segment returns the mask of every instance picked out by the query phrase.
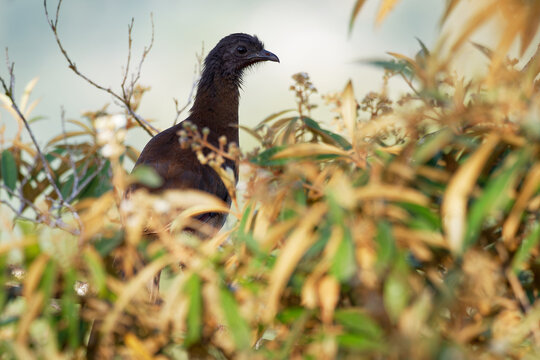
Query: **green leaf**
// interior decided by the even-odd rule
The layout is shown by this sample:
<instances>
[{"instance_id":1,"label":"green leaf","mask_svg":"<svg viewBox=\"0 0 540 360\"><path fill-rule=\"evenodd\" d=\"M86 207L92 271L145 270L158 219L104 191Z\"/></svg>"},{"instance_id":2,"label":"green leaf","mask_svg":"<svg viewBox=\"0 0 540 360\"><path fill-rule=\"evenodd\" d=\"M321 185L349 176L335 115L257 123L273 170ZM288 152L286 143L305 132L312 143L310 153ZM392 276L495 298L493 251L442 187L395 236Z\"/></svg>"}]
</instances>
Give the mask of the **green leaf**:
<instances>
[{"instance_id":1,"label":"green leaf","mask_svg":"<svg viewBox=\"0 0 540 360\"><path fill-rule=\"evenodd\" d=\"M157 173L154 168L144 165L138 165L131 174L131 175L137 183L147 186L151 188L157 188L163 184L163 180Z\"/></svg>"},{"instance_id":2,"label":"green leaf","mask_svg":"<svg viewBox=\"0 0 540 360\"><path fill-rule=\"evenodd\" d=\"M382 221L377 224L377 230L376 241L378 246L377 249L377 255L376 270L380 273L388 268L393 265L393 262L397 252L391 226L387 221Z\"/></svg>"},{"instance_id":3,"label":"green leaf","mask_svg":"<svg viewBox=\"0 0 540 360\"><path fill-rule=\"evenodd\" d=\"M411 219L408 224L411 229L416 229L437 231L441 231L441 222L439 216L428 208L424 206L418 204L401 202L399 205L406 210L411 214Z\"/></svg>"},{"instance_id":4,"label":"green leaf","mask_svg":"<svg viewBox=\"0 0 540 360\"><path fill-rule=\"evenodd\" d=\"M11 190L15 190L18 174L18 170L15 159L14 160L13 154L7 149L2 152L1 161L1 173L5 186Z\"/></svg>"},{"instance_id":5,"label":"green leaf","mask_svg":"<svg viewBox=\"0 0 540 360\"><path fill-rule=\"evenodd\" d=\"M192 274L185 284L184 291L189 296L189 304L187 318L187 332L185 340L186 345L188 346L198 342L201 336L202 324L202 285L200 277L196 274Z\"/></svg>"},{"instance_id":6,"label":"green leaf","mask_svg":"<svg viewBox=\"0 0 540 360\"><path fill-rule=\"evenodd\" d=\"M410 287L407 278L408 268L403 256L399 256L397 261L391 273L385 281L383 291L383 299L386 310L390 318L393 322L397 322L401 314L408 304L410 296Z\"/></svg>"},{"instance_id":7,"label":"green leaf","mask_svg":"<svg viewBox=\"0 0 540 360\"><path fill-rule=\"evenodd\" d=\"M79 194L78 198L81 199L92 197L93 198L99 197L112 189L112 185L110 181L111 177L109 173L110 166L110 162L107 160L105 164L101 170L82 192ZM81 183L85 181L91 174L97 170L97 166L93 165L88 169L85 175L81 181Z\"/></svg>"},{"instance_id":8,"label":"green leaf","mask_svg":"<svg viewBox=\"0 0 540 360\"><path fill-rule=\"evenodd\" d=\"M302 120L307 127L322 137L329 142L339 146L345 150L349 150L353 147L347 140L340 135L327 130L321 128L319 124L311 118L303 117Z\"/></svg>"},{"instance_id":9,"label":"green leaf","mask_svg":"<svg viewBox=\"0 0 540 360\"><path fill-rule=\"evenodd\" d=\"M90 273L91 283L96 289L100 297L104 297L106 292L106 272L101 258L97 252L90 248L85 251L83 257L86 263L88 269Z\"/></svg>"},{"instance_id":10,"label":"green leaf","mask_svg":"<svg viewBox=\"0 0 540 360\"><path fill-rule=\"evenodd\" d=\"M538 244L540 241L540 223L536 222L533 226L527 237L524 238L512 260L512 269L517 275L523 268L523 264L527 262L531 258L533 249L537 248Z\"/></svg>"},{"instance_id":11,"label":"green leaf","mask_svg":"<svg viewBox=\"0 0 540 360\"><path fill-rule=\"evenodd\" d=\"M64 274L64 291L61 308L62 312L63 322L67 324L68 345L73 349L77 348L79 345L79 317L78 304L76 303L75 290L75 286L77 275L74 269L69 269Z\"/></svg>"},{"instance_id":12,"label":"green leaf","mask_svg":"<svg viewBox=\"0 0 540 360\"><path fill-rule=\"evenodd\" d=\"M474 244L481 230L484 220L490 215L500 211L504 211L510 199L509 189L520 173L525 169L531 155L529 148L524 148L515 154L511 154L506 158L501 173L493 174L487 183L482 194L479 199L474 202L468 215L467 228L463 245L465 249Z\"/></svg>"},{"instance_id":13,"label":"green leaf","mask_svg":"<svg viewBox=\"0 0 540 360\"><path fill-rule=\"evenodd\" d=\"M57 282L57 265L51 258L48 262L44 269L40 283L39 288L44 294L46 301L51 298L54 293ZM52 310L49 308L49 312Z\"/></svg>"},{"instance_id":14,"label":"green leaf","mask_svg":"<svg viewBox=\"0 0 540 360\"><path fill-rule=\"evenodd\" d=\"M339 309L335 311L334 318L337 322L344 326L345 330L352 333L361 334L370 339L379 339L383 336L383 331L375 321L370 317L368 315L357 309Z\"/></svg>"},{"instance_id":15,"label":"green leaf","mask_svg":"<svg viewBox=\"0 0 540 360\"><path fill-rule=\"evenodd\" d=\"M362 335L354 334L343 334L337 336L337 340L339 345L343 347L349 348L362 351L377 350L382 350L382 343L377 340L373 340Z\"/></svg>"},{"instance_id":16,"label":"green leaf","mask_svg":"<svg viewBox=\"0 0 540 360\"><path fill-rule=\"evenodd\" d=\"M123 242L124 235L123 231L116 231L112 236L106 237L101 237L96 239L93 243L95 248L102 257L104 257L108 255Z\"/></svg>"},{"instance_id":17,"label":"green leaf","mask_svg":"<svg viewBox=\"0 0 540 360\"><path fill-rule=\"evenodd\" d=\"M369 65L391 71L397 73L403 73L406 77L411 77L414 73L412 69L409 64L405 61L388 60L374 59L364 59L357 62L364 64Z\"/></svg>"},{"instance_id":18,"label":"green leaf","mask_svg":"<svg viewBox=\"0 0 540 360\"><path fill-rule=\"evenodd\" d=\"M239 313L238 306L235 299L227 289L221 289L220 294L221 305L228 328L236 344L237 348L242 350L247 349L251 346L251 339L249 327L244 319Z\"/></svg>"},{"instance_id":19,"label":"green leaf","mask_svg":"<svg viewBox=\"0 0 540 360\"><path fill-rule=\"evenodd\" d=\"M350 231L348 228L344 228L344 235L333 258L330 271L336 278L342 282L346 282L348 280L354 275L356 271L355 250Z\"/></svg>"},{"instance_id":20,"label":"green leaf","mask_svg":"<svg viewBox=\"0 0 540 360\"><path fill-rule=\"evenodd\" d=\"M291 161L291 159L271 159L276 154L287 147L283 144L282 146L278 146L270 148L264 151L253 158L249 159L253 163L262 166L270 166L283 165Z\"/></svg>"}]
</instances>

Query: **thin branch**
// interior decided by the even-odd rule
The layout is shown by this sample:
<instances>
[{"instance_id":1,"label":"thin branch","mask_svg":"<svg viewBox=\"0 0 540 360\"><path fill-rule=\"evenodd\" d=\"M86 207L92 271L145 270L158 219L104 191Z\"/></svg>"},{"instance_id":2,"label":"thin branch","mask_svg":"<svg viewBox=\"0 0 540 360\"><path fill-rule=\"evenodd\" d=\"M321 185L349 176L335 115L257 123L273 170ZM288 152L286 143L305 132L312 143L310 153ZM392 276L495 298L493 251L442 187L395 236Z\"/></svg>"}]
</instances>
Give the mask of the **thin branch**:
<instances>
[{"instance_id":1,"label":"thin branch","mask_svg":"<svg viewBox=\"0 0 540 360\"><path fill-rule=\"evenodd\" d=\"M202 67L204 56L204 42L202 45L201 53L196 55L197 60L194 71L194 76L191 89L186 104L181 108L179 108L179 103L177 99L173 98L175 105L176 115L172 125L176 125L180 116L188 107L192 103L196 89L200 79L202 71Z\"/></svg>"},{"instance_id":2,"label":"thin branch","mask_svg":"<svg viewBox=\"0 0 540 360\"><path fill-rule=\"evenodd\" d=\"M69 56L62 44L57 31L59 13L62 1L60 0L57 8L54 21L52 19L49 15L47 7L47 0L44 0L44 8L47 21L54 35L57 44L62 54L68 63L68 67L77 75L96 88L109 94L121 102L129 113L150 136L152 136L160 131L134 112L130 103L130 99L119 95L108 87L105 87L95 82L79 71L76 65Z\"/></svg>"}]
</instances>

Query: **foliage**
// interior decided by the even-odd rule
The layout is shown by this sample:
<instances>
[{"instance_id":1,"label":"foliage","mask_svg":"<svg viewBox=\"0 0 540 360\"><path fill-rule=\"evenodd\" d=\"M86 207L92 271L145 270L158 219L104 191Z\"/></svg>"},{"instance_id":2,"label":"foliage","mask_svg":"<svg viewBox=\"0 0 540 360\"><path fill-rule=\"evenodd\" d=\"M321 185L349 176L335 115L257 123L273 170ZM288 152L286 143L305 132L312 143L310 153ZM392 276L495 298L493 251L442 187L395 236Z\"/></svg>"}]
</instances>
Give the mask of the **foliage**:
<instances>
[{"instance_id":1,"label":"foliage","mask_svg":"<svg viewBox=\"0 0 540 360\"><path fill-rule=\"evenodd\" d=\"M490 58L490 72L468 81L452 72L449 60L422 45L416 58L391 53L393 60L369 61L385 70L383 89L358 100L350 81L341 93L324 95L327 104L337 110L333 125L310 118L316 89L305 72L294 75L293 91L299 107L271 115L249 132L261 142L259 147L247 155L223 139L221 148L210 148L206 133L186 123L179 146L191 146L201 159L220 172L232 195L234 224L205 242L182 230L193 225L191 216L210 211L229 212L227 206L211 196L193 191L172 191L156 196L140 190L127 199L122 193L133 180L156 186L160 180L149 168L128 175L125 158L137 159L137 151L123 144L126 133L141 123L134 113L145 89L132 83L123 114L111 112L106 107L71 121L79 130L59 133L41 150L36 142L24 143L21 133L29 127L31 83L17 104L6 81L1 101L20 125L15 137L1 146L2 217L0 251L0 282L6 291L0 292L0 358L81 358L92 355L101 358L293 358L537 358L540 351L539 252L540 228L540 51L521 69L505 55L508 47L500 45L493 51L481 48ZM396 76L410 85L410 92L393 102L387 94L387 81ZM239 160L243 176L236 191L231 175L219 169L225 157ZM512 37L527 34L538 26L538 15L515 23ZM158 270L162 269L160 301L149 300L147 289ZM507 1L503 4L534 7L533 2ZM383 1L381 9L389 10L396 1ZM463 29L463 40L472 32L472 25ZM447 15L459 1L449 1ZM353 19L364 3L357 1ZM152 240L142 234L154 232Z\"/></svg>"}]
</instances>

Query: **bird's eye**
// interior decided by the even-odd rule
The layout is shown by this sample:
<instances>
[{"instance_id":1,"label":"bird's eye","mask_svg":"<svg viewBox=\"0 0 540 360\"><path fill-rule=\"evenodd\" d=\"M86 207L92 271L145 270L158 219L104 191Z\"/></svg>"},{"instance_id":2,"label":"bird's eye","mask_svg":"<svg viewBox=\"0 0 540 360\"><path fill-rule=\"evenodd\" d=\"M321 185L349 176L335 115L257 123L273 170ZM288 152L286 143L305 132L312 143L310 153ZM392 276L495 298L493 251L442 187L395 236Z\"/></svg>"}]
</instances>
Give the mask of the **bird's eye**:
<instances>
[{"instance_id":1,"label":"bird's eye","mask_svg":"<svg viewBox=\"0 0 540 360\"><path fill-rule=\"evenodd\" d=\"M246 47L242 46L238 46L236 50L239 54L245 54L247 51Z\"/></svg>"}]
</instances>

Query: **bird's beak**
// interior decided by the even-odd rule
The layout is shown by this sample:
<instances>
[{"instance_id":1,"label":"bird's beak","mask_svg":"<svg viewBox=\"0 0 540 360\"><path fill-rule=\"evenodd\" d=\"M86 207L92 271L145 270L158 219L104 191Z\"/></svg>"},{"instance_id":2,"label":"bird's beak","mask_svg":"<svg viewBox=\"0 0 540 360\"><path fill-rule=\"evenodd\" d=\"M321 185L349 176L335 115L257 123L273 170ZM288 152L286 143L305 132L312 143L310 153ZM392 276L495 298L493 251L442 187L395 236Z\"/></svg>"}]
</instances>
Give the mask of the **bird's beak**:
<instances>
[{"instance_id":1,"label":"bird's beak","mask_svg":"<svg viewBox=\"0 0 540 360\"><path fill-rule=\"evenodd\" d=\"M279 58L274 54L264 49L251 56L250 59L256 61L267 61L280 62Z\"/></svg>"}]
</instances>

